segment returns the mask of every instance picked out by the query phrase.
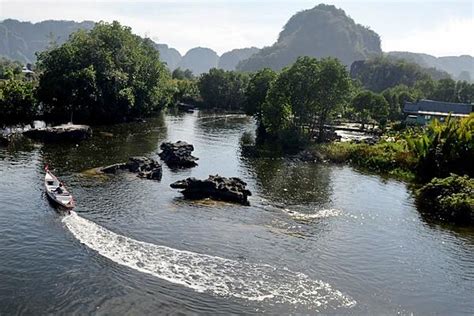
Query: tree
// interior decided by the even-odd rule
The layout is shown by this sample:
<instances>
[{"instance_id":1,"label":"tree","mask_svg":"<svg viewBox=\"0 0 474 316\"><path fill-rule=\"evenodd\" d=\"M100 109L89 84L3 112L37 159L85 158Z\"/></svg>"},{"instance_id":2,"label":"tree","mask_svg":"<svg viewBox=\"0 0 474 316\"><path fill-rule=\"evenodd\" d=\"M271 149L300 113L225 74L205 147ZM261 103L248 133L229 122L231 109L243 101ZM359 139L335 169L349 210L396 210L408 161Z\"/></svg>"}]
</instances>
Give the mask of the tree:
<instances>
[{"instance_id":1,"label":"tree","mask_svg":"<svg viewBox=\"0 0 474 316\"><path fill-rule=\"evenodd\" d=\"M319 140L323 139L325 125L331 117L349 98L351 86L351 81L345 67L337 59L329 58L318 60L311 57L299 57L295 63L282 71L269 90L266 102L263 107L263 124L273 134L286 129L294 129L301 138L305 136L312 139L317 131Z\"/></svg>"},{"instance_id":2,"label":"tree","mask_svg":"<svg viewBox=\"0 0 474 316\"><path fill-rule=\"evenodd\" d=\"M245 110L248 115L254 115L259 122L261 121L262 111L262 107L266 99L267 93L277 76L276 72L268 68L265 68L259 71L258 71L251 76L249 82L248 86L245 93L246 95Z\"/></svg>"},{"instance_id":3,"label":"tree","mask_svg":"<svg viewBox=\"0 0 474 316\"><path fill-rule=\"evenodd\" d=\"M193 72L190 70L189 69L183 70L179 67L172 72L172 78L174 79L183 80L187 79L188 80L193 80L194 78Z\"/></svg>"},{"instance_id":4,"label":"tree","mask_svg":"<svg viewBox=\"0 0 474 316\"><path fill-rule=\"evenodd\" d=\"M200 96L198 87L196 81L192 80L174 80L175 86L176 87L174 95L173 94L174 103L181 102L189 103L194 104L199 102Z\"/></svg>"},{"instance_id":5,"label":"tree","mask_svg":"<svg viewBox=\"0 0 474 316\"><path fill-rule=\"evenodd\" d=\"M362 122L362 128L371 120L377 121L380 125L384 125L387 121L389 109L389 105L386 99L382 95L374 93L370 91L363 91L356 95L352 101L352 105L356 112L359 118Z\"/></svg>"},{"instance_id":6,"label":"tree","mask_svg":"<svg viewBox=\"0 0 474 316\"><path fill-rule=\"evenodd\" d=\"M411 88L405 85L397 85L397 86L384 90L382 94L384 98L385 98L389 105L389 111L388 118L391 120L398 120L401 118L402 112L405 102L413 102L424 97L421 91L415 88Z\"/></svg>"},{"instance_id":7,"label":"tree","mask_svg":"<svg viewBox=\"0 0 474 316\"><path fill-rule=\"evenodd\" d=\"M14 124L31 121L35 118L38 113L37 103L34 97L34 83L13 78L0 83L0 124Z\"/></svg>"},{"instance_id":8,"label":"tree","mask_svg":"<svg viewBox=\"0 0 474 316\"><path fill-rule=\"evenodd\" d=\"M245 102L245 92L248 82L248 76L245 74L232 71L225 71L221 69L212 68L208 73L202 74L198 82L198 87L205 106L230 110L242 110Z\"/></svg>"},{"instance_id":9,"label":"tree","mask_svg":"<svg viewBox=\"0 0 474 316\"><path fill-rule=\"evenodd\" d=\"M1 57L0 58L0 79L11 79L20 75L22 70L22 65L18 61L14 61Z\"/></svg>"},{"instance_id":10,"label":"tree","mask_svg":"<svg viewBox=\"0 0 474 316\"><path fill-rule=\"evenodd\" d=\"M456 82L452 79L442 79L437 82L436 88L434 92L429 96L429 98L434 100L448 102L456 102Z\"/></svg>"},{"instance_id":11,"label":"tree","mask_svg":"<svg viewBox=\"0 0 474 316\"><path fill-rule=\"evenodd\" d=\"M38 90L38 98L43 104L46 118L58 121L69 119L73 112L76 120L90 122L110 122L119 121L129 117L147 115L164 107L171 99L170 76L164 65L159 59L159 54L149 39L143 39L131 33L130 27L124 27L114 20L112 24L100 22L90 31L81 30L72 34L69 40L61 46L52 48L38 55L38 66L41 71Z\"/></svg>"},{"instance_id":12,"label":"tree","mask_svg":"<svg viewBox=\"0 0 474 316\"><path fill-rule=\"evenodd\" d=\"M319 123L319 140L323 141L323 134L324 126L333 114L337 113L349 99L351 91L351 79L344 65L340 63L337 59L331 58L327 58L320 61L321 68L318 80L318 96L317 96L319 105L317 109L317 115Z\"/></svg>"},{"instance_id":13,"label":"tree","mask_svg":"<svg viewBox=\"0 0 474 316\"><path fill-rule=\"evenodd\" d=\"M376 92L380 92L388 88L394 87L398 85L405 85L412 88L418 80L427 80L431 78L437 80L444 78L449 78L449 74L445 72L437 70L433 68L423 68L417 64L406 61L402 59L398 59L391 57L380 56L366 60L355 61L351 66L351 76L356 79L360 80L363 86L367 89Z\"/></svg>"},{"instance_id":14,"label":"tree","mask_svg":"<svg viewBox=\"0 0 474 316\"><path fill-rule=\"evenodd\" d=\"M474 84L471 83L471 84L466 81L458 81L456 84L456 101L462 103L473 103L474 101Z\"/></svg>"}]
</instances>

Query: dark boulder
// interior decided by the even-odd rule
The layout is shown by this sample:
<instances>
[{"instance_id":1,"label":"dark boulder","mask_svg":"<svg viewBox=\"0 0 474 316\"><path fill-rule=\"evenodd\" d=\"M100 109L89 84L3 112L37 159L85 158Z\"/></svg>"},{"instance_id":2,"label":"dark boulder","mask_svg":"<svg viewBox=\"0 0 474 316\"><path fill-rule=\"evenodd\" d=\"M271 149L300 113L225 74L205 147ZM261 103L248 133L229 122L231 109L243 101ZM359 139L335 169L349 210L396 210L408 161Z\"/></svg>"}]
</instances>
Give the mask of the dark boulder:
<instances>
[{"instance_id":1,"label":"dark boulder","mask_svg":"<svg viewBox=\"0 0 474 316\"><path fill-rule=\"evenodd\" d=\"M92 130L89 126L85 125L64 124L58 126L42 128L28 130L23 133L26 136L32 139L46 142L69 141L79 141L84 140L92 136Z\"/></svg>"},{"instance_id":2,"label":"dark boulder","mask_svg":"<svg viewBox=\"0 0 474 316\"><path fill-rule=\"evenodd\" d=\"M230 202L239 203L245 205L250 205L248 201L248 196L251 196L251 192L246 189L246 183L238 178L227 178L216 175L216 176L209 175L208 179L202 180L194 178L189 178L172 183L170 186L175 189L184 189L181 191L185 198L192 199L199 199L208 198Z\"/></svg>"},{"instance_id":3,"label":"dark boulder","mask_svg":"<svg viewBox=\"0 0 474 316\"><path fill-rule=\"evenodd\" d=\"M164 162L169 166L173 168L188 167L193 167L197 165L196 161L199 159L191 155L192 151L194 151L193 145L183 141L179 141L175 143L167 142L161 144L160 148L162 151L159 155Z\"/></svg>"},{"instance_id":4,"label":"dark boulder","mask_svg":"<svg viewBox=\"0 0 474 316\"><path fill-rule=\"evenodd\" d=\"M162 174L162 168L161 164L157 161L153 159L145 157L130 157L127 163L119 163L104 167L100 168L99 171L105 173L110 174L114 174L120 171L128 171L133 173L137 173L140 178L150 179L155 180L161 180Z\"/></svg>"}]
</instances>

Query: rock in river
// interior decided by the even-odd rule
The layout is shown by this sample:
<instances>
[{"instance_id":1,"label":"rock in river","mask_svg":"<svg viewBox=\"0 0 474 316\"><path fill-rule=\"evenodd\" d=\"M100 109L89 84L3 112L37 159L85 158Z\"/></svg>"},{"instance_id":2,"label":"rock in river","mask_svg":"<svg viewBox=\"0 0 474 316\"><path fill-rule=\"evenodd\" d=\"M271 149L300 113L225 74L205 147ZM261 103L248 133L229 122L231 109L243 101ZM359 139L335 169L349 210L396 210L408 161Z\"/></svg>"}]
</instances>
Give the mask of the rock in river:
<instances>
[{"instance_id":1,"label":"rock in river","mask_svg":"<svg viewBox=\"0 0 474 316\"><path fill-rule=\"evenodd\" d=\"M193 167L197 165L196 161L199 159L191 155L192 151L194 151L193 145L183 141L179 141L175 143L168 142L162 143L160 147L162 151L159 155L164 162L169 166L174 168L178 167Z\"/></svg>"},{"instance_id":2,"label":"rock in river","mask_svg":"<svg viewBox=\"0 0 474 316\"><path fill-rule=\"evenodd\" d=\"M80 141L89 138L92 134L92 130L89 126L85 125L64 124L58 126L42 128L34 129L26 131L23 134L28 137L33 139L47 142L64 141Z\"/></svg>"},{"instance_id":3,"label":"rock in river","mask_svg":"<svg viewBox=\"0 0 474 316\"><path fill-rule=\"evenodd\" d=\"M225 201L243 204L244 205L250 205L247 198L251 195L250 191L246 189L246 183L238 178L227 178L216 175L216 176L209 175L208 179L202 180L194 178L189 178L172 183L170 186L175 189L183 189L181 192L185 198L194 199L210 198Z\"/></svg>"},{"instance_id":4,"label":"rock in river","mask_svg":"<svg viewBox=\"0 0 474 316\"><path fill-rule=\"evenodd\" d=\"M105 173L110 174L114 174L122 170L128 171L133 173L137 173L139 177L148 179L157 180L161 180L162 174L162 168L161 164L157 161L153 159L145 157L130 157L127 163L119 163L104 167L100 168L99 171Z\"/></svg>"}]
</instances>

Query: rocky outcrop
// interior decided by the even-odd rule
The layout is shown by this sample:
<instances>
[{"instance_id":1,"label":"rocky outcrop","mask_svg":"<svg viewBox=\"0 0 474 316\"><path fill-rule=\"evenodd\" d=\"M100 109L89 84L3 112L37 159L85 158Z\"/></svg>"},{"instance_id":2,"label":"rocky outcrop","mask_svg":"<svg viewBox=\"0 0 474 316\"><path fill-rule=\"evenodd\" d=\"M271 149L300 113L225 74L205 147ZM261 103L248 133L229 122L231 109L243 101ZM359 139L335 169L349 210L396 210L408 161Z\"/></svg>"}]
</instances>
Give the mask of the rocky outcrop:
<instances>
[{"instance_id":1,"label":"rocky outcrop","mask_svg":"<svg viewBox=\"0 0 474 316\"><path fill-rule=\"evenodd\" d=\"M192 151L194 151L193 145L183 141L179 141L175 143L167 142L161 144L160 148L162 151L159 155L164 162L169 166L173 168L192 167L196 166L198 158L191 155Z\"/></svg>"},{"instance_id":2,"label":"rocky outcrop","mask_svg":"<svg viewBox=\"0 0 474 316\"><path fill-rule=\"evenodd\" d=\"M208 198L247 205L250 205L248 201L248 196L251 196L251 192L246 189L246 183L239 178L227 178L216 175L216 176L210 175L208 179L202 180L194 178L189 178L172 183L170 186L175 189L184 189L181 191L185 198L192 199L199 199Z\"/></svg>"},{"instance_id":3,"label":"rocky outcrop","mask_svg":"<svg viewBox=\"0 0 474 316\"><path fill-rule=\"evenodd\" d=\"M100 168L99 169L100 172L108 174L115 174L119 171L128 171L133 173L137 173L138 176L142 178L154 180L161 180L162 174L162 167L160 163L153 159L145 157L130 157L128 162L115 164L108 166Z\"/></svg>"},{"instance_id":4,"label":"rocky outcrop","mask_svg":"<svg viewBox=\"0 0 474 316\"><path fill-rule=\"evenodd\" d=\"M65 141L79 141L84 140L92 136L92 130L89 126L85 125L64 124L64 125L29 130L24 132L23 134L28 137L32 139L37 140L48 142Z\"/></svg>"}]
</instances>

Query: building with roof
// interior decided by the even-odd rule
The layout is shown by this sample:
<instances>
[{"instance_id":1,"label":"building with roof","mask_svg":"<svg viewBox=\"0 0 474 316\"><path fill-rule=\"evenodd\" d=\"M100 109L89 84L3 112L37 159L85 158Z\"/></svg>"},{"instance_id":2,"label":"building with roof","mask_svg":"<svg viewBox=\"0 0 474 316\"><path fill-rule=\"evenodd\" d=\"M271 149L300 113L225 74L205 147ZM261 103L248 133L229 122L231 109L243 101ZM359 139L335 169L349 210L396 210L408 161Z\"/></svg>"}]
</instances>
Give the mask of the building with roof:
<instances>
[{"instance_id":1,"label":"building with roof","mask_svg":"<svg viewBox=\"0 0 474 316\"><path fill-rule=\"evenodd\" d=\"M444 121L447 116L451 114L451 117L468 117L473 111L473 104L456 103L436 101L423 99L416 102L405 102L403 112L405 116L405 120L407 124L413 124L424 125L437 118L440 121Z\"/></svg>"}]
</instances>

